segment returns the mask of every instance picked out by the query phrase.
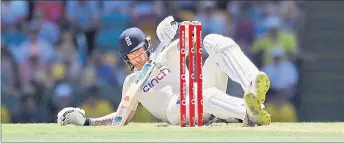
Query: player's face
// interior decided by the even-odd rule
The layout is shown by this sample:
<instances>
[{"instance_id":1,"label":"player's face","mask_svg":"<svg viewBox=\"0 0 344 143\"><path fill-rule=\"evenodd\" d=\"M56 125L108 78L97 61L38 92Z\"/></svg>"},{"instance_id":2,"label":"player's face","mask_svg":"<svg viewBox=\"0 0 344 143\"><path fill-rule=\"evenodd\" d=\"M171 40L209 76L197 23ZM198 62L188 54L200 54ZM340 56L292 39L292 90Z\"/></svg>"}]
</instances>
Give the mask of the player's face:
<instances>
[{"instance_id":1,"label":"player's face","mask_svg":"<svg viewBox=\"0 0 344 143\"><path fill-rule=\"evenodd\" d=\"M146 49L142 47L142 48L139 49L127 55L127 56L129 60L136 68L140 70L144 65L147 61L148 60L148 56L145 50Z\"/></svg>"}]
</instances>

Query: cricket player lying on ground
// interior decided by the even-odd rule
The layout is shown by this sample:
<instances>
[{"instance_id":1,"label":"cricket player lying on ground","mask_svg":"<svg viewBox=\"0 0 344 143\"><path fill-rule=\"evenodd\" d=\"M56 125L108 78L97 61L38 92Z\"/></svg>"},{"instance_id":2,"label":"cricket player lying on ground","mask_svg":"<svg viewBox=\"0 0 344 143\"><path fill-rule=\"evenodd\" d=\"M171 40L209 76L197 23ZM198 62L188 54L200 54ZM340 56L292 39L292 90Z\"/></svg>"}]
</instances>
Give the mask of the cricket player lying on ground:
<instances>
[{"instance_id":1,"label":"cricket player lying on ground","mask_svg":"<svg viewBox=\"0 0 344 143\"><path fill-rule=\"evenodd\" d=\"M234 119L242 120L245 126L254 126L269 125L271 121L270 115L264 110L265 95L269 88L270 82L266 74L258 70L254 64L247 58L236 43L230 38L215 34L209 34L204 37L203 45L209 56L206 60L203 67L203 93L204 123L208 122L211 115L223 120ZM136 103L136 107L132 109L128 118L125 122L128 123L135 112L138 101L151 113L158 118L173 125L180 125L180 85L179 44L179 40L172 41L177 32L178 26L170 24L174 21L173 16L169 16L162 21L158 26L156 31L159 39L167 47L164 47L156 60L158 64L153 70L140 90L136 93L140 97ZM149 38L138 28L128 28L120 36L120 52L125 62L133 69L133 73L127 76L124 82L122 95L126 93L129 85L133 82L139 71L151 57L156 53L151 46ZM68 107L61 110L58 114L58 124L63 125L71 124L82 126L92 126L111 125L117 113L115 112L99 118L85 118L85 111L79 108ZM228 77L234 81L239 83L245 92L243 98L234 97L226 94L226 89Z\"/></svg>"}]
</instances>

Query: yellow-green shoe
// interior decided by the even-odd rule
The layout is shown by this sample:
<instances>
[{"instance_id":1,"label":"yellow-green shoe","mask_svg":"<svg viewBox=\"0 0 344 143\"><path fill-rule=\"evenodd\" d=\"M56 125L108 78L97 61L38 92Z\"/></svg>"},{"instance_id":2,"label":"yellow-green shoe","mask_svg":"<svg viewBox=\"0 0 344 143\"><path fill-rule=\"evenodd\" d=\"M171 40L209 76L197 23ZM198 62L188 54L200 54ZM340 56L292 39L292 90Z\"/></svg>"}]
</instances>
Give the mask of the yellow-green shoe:
<instances>
[{"instance_id":1,"label":"yellow-green shoe","mask_svg":"<svg viewBox=\"0 0 344 143\"><path fill-rule=\"evenodd\" d=\"M246 102L247 113L249 117L248 116L249 120L253 120L251 121L259 126L262 125L269 125L271 122L271 115L264 110L262 109L260 100L259 100L257 96L250 92L251 93L245 93L244 95L244 99Z\"/></svg>"},{"instance_id":2,"label":"yellow-green shoe","mask_svg":"<svg viewBox=\"0 0 344 143\"><path fill-rule=\"evenodd\" d=\"M267 75L263 72L259 72L256 78L255 83L255 88L257 95L257 96L259 100L262 104L265 102L266 94L269 89L270 85L270 81Z\"/></svg>"}]
</instances>

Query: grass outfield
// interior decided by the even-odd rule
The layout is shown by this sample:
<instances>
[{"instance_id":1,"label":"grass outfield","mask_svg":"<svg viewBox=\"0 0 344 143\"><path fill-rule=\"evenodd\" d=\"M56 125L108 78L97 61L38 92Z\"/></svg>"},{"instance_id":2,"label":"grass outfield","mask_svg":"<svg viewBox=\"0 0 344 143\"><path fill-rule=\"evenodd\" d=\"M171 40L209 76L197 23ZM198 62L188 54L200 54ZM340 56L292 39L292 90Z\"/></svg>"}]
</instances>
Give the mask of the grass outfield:
<instances>
[{"instance_id":1,"label":"grass outfield","mask_svg":"<svg viewBox=\"0 0 344 143\"><path fill-rule=\"evenodd\" d=\"M215 124L211 127L193 128L182 128L178 126L172 126L162 123L131 123L127 126L123 127L111 127L107 126L95 127L84 127L68 125L69 126L60 126L56 124L2 124L2 141L8 142L21 141L35 142L36 141L72 142L81 141L98 141L103 142L108 141L112 142L121 141L203 141L201 142L212 141L257 141L261 142L272 141L294 141L298 142L305 141L314 141L318 142L323 141L344 141L344 123L273 123L269 126L265 126L252 128L248 127L242 127L242 124Z\"/></svg>"}]
</instances>

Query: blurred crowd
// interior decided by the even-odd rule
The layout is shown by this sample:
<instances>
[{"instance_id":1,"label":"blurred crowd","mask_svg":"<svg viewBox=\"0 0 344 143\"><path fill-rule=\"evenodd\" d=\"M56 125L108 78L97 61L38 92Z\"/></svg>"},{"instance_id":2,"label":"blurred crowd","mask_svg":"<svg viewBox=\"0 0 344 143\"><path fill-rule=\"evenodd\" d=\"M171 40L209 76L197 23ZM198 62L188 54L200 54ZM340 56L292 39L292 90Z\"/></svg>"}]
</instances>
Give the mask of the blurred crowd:
<instances>
[{"instance_id":1,"label":"blurred crowd","mask_svg":"<svg viewBox=\"0 0 344 143\"><path fill-rule=\"evenodd\" d=\"M203 28L203 34L216 33L231 37L239 44L242 49L259 68L267 73L271 80L271 89L268 94L266 107L272 114L272 121L297 121L296 112L292 102L297 93L297 85L300 78L299 74L298 61L299 46L297 34L299 22L302 17L302 1L253 1L249 2L241 1L107 1L103 0L95 1L80 0L70 1L63 0L47 1L17 1L2 0L1 5L1 122L23 123L42 122L56 122L56 115L59 110L68 106L75 106L84 108L88 117L99 117L115 111L121 99L122 85L125 78L130 72L118 54L118 38L122 31L133 26L141 28L146 34L152 38L153 46L157 45L159 41L156 36L155 31L159 22L169 15L174 16L177 21L196 20L201 21ZM148 116L147 112L141 106L134 120L141 121L150 121L152 117Z\"/></svg>"}]
</instances>

